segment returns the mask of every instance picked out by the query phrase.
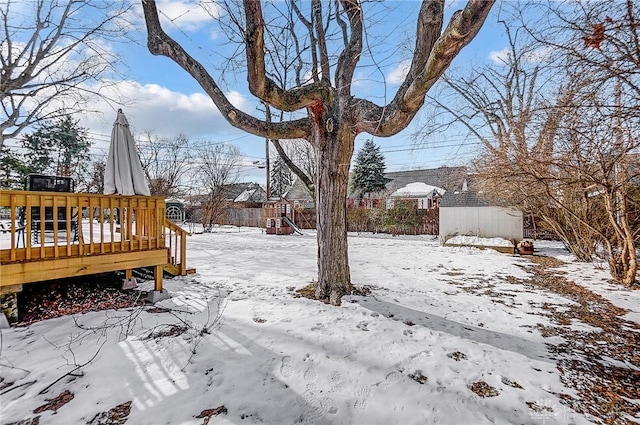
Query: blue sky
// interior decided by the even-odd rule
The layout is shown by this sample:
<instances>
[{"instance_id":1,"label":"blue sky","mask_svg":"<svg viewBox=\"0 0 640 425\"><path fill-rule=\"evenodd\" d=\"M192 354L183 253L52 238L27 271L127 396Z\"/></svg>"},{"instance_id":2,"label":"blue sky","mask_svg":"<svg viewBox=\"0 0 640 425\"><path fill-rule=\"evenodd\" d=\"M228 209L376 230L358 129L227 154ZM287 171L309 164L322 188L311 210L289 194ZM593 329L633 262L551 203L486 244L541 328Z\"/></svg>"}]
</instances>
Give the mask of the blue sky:
<instances>
[{"instance_id":1,"label":"blue sky","mask_svg":"<svg viewBox=\"0 0 640 425\"><path fill-rule=\"evenodd\" d=\"M128 99L125 104L119 105L96 100L95 106L103 114L82 116L80 124L88 129L94 142L93 156L105 155L111 127L118 107L122 107L128 118L135 136L139 138L148 131L159 137L173 137L182 132L193 141L205 143L229 142L236 145L244 156L246 164L265 158L264 140L235 129L224 120L194 79L167 58L152 56L146 48L146 33L141 15L131 17L134 41L111 46L122 54L128 66L123 72L124 79L118 81L109 89ZM384 98L391 99L398 85L403 63L408 59L408 49L402 47L416 27L414 23L420 6L419 1L385 2L385 11L371 16L371 21L379 21L369 27L369 40L377 54L378 68L365 67L357 73L353 91L356 96L369 98L379 104L386 103ZM196 1L172 1L162 0L157 3L163 17L166 31L175 38L215 76L219 65L232 54L225 35L207 13L198 6ZM464 136L453 133L434 135L428 144L416 145L411 138L413 126L391 138L375 138L374 142L380 146L385 156L388 171L436 167L444 165L460 165L472 158L477 145L465 144ZM451 69L463 72L471 67L488 61L507 46L497 21L501 6L498 1L481 32L453 62ZM257 103L248 91L244 75L227 75L223 88L236 106L257 116L261 116L256 107ZM266 172L249 166L244 168L242 180L264 182ZM447 2L447 15L465 5L462 1ZM358 150L370 136L362 133L356 141L354 157ZM137 5L137 14L142 12Z\"/></svg>"}]
</instances>

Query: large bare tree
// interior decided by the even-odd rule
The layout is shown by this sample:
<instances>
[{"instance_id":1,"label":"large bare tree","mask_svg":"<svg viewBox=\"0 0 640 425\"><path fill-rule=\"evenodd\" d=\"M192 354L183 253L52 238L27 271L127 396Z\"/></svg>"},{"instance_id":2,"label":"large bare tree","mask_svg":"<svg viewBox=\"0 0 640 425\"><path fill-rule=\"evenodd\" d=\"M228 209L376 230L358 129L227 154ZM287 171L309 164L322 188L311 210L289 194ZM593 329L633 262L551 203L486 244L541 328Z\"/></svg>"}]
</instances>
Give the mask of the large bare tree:
<instances>
[{"instance_id":1,"label":"large bare tree","mask_svg":"<svg viewBox=\"0 0 640 425\"><path fill-rule=\"evenodd\" d=\"M97 0L74 0L58 1L42 0L20 1L7 0L0 2L0 101L3 113L0 119L0 149L6 139L15 137L28 127L46 120L57 119L87 107L88 92L98 93L99 88L93 89L92 85L114 67L118 59L109 45L109 41L121 40L126 32L121 22L132 6L126 2L116 2Z\"/></svg>"},{"instance_id":2,"label":"large bare tree","mask_svg":"<svg viewBox=\"0 0 640 425\"><path fill-rule=\"evenodd\" d=\"M246 68L249 91L261 101L280 111L299 113L287 121L268 122L243 112L231 104L217 83L202 65L165 32L161 26L155 0L142 0L148 36L148 47L152 54L169 57L196 79L231 124L252 134L271 139L305 139L315 148L317 163L315 187L317 211L318 251L318 281L315 294L319 299L339 306L342 296L352 291L348 255L346 219L346 201L349 169L356 136L362 133L383 137L395 135L407 127L423 104L426 94L447 68L455 57L478 33L493 5L494 0L469 0L463 10L454 13L449 23L444 28L445 0L423 0L418 15L411 64L404 80L388 104L379 105L368 99L352 96L352 80L363 54L366 23L365 9L368 4L359 0L322 1L312 0L306 9L299 1L263 4L274 10L280 6L289 8L265 20L262 1L244 0L241 15L234 18L239 24L246 55ZM309 80L286 87L279 85L271 78L280 63L290 64L281 46L266 41L278 40L272 28L290 28L298 24L304 32L310 58L304 64L308 66ZM332 41L339 41L341 48L331 51ZM280 27L276 23L280 17L285 21Z\"/></svg>"}]
</instances>

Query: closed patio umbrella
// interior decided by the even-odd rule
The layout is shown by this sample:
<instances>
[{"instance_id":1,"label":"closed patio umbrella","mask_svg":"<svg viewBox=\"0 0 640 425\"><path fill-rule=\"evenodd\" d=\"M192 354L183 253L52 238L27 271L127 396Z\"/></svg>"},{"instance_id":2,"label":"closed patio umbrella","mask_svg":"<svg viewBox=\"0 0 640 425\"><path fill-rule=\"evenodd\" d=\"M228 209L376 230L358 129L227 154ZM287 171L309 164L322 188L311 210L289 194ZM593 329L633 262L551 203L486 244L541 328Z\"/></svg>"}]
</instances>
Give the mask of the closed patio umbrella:
<instances>
[{"instance_id":1,"label":"closed patio umbrella","mask_svg":"<svg viewBox=\"0 0 640 425\"><path fill-rule=\"evenodd\" d=\"M129 123L121 109L118 109L117 117L113 125L109 150L104 176L104 194L118 194L127 196L134 195L141 195L150 196L150 190L136 148L134 139L129 127Z\"/></svg>"}]
</instances>

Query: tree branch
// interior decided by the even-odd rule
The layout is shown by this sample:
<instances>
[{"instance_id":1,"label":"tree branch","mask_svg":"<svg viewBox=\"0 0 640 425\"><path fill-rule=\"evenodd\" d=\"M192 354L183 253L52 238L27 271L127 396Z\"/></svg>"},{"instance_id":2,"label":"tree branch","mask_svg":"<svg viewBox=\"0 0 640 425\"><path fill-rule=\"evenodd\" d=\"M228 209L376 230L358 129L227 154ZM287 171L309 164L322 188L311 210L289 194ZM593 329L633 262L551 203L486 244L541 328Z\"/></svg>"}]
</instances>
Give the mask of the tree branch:
<instances>
[{"instance_id":1,"label":"tree branch","mask_svg":"<svg viewBox=\"0 0 640 425\"><path fill-rule=\"evenodd\" d=\"M398 133L408 125L422 105L428 91L449 66L454 58L476 35L482 26L495 0L469 0L464 10L456 12L444 32L435 39L441 28L442 2L435 0L424 0L419 16L418 22L416 48L409 73L391 103L385 107L381 107L371 102L360 99L353 104L360 116L357 132L366 132L376 136L387 137Z\"/></svg>"},{"instance_id":2,"label":"tree branch","mask_svg":"<svg viewBox=\"0 0 640 425\"><path fill-rule=\"evenodd\" d=\"M261 100L283 111L296 111L323 100L321 85L315 83L290 90L284 90L271 79L267 77L265 60L264 25L261 2L253 0L244 0L244 5L246 20L245 40L249 89L252 94ZM281 138L275 136L271 138Z\"/></svg>"},{"instance_id":3,"label":"tree branch","mask_svg":"<svg viewBox=\"0 0 640 425\"><path fill-rule=\"evenodd\" d=\"M329 57L326 42L326 35L322 21L322 4L320 0L312 0L312 12L313 22L315 29L318 51L319 49L321 76L321 82L326 85L330 85L330 70Z\"/></svg>"},{"instance_id":4,"label":"tree branch","mask_svg":"<svg viewBox=\"0 0 640 425\"><path fill-rule=\"evenodd\" d=\"M310 192L314 194L314 184L310 177L293 162L289 157L284 149L280 143L281 140L273 139L270 140L276 149L280 157L294 174L299 178L300 178Z\"/></svg>"},{"instance_id":5,"label":"tree branch","mask_svg":"<svg viewBox=\"0 0 640 425\"><path fill-rule=\"evenodd\" d=\"M363 22L362 9L358 3L352 0L342 0L343 7L349 19L350 29L350 35L349 42L339 56L336 69L336 86L341 98L350 96L351 84L356 66L360 59L363 45ZM342 33L346 33L345 29Z\"/></svg>"},{"instance_id":6,"label":"tree branch","mask_svg":"<svg viewBox=\"0 0 640 425\"><path fill-rule=\"evenodd\" d=\"M183 48L164 32L160 24L155 1L151 0L142 0L143 7L148 35L148 47L150 52L155 55L162 55L171 59L189 73L195 80L199 82L204 91L208 94L227 121L233 126L258 136L272 138L296 137L307 138L310 132L308 119L301 119L284 122L272 123L267 123L241 111L233 106L226 97L213 79L199 62L189 55Z\"/></svg>"}]
</instances>

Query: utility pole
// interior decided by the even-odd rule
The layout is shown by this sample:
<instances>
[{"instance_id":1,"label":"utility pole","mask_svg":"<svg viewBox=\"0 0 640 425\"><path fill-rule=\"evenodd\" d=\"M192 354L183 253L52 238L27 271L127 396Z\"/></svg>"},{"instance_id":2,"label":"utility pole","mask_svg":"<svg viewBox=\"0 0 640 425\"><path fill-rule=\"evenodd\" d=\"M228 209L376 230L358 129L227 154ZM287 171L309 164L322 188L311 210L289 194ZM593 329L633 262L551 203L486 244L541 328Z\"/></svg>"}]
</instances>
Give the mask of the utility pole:
<instances>
[{"instance_id":1,"label":"utility pole","mask_svg":"<svg viewBox=\"0 0 640 425\"><path fill-rule=\"evenodd\" d=\"M270 143L270 139L266 137L265 142L265 148L266 152L265 153L266 159L265 163L266 173L266 196L268 202L270 198L270 151L269 147Z\"/></svg>"}]
</instances>

